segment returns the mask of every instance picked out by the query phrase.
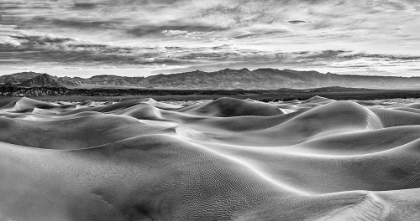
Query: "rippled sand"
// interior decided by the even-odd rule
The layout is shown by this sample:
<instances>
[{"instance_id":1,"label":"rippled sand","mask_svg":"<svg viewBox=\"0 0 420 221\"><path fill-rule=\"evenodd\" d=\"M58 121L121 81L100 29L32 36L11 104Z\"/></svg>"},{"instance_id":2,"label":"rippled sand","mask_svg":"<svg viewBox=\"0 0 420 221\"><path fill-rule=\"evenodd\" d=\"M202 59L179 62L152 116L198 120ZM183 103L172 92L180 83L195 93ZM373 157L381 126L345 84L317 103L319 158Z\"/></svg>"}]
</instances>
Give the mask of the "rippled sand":
<instances>
[{"instance_id":1,"label":"rippled sand","mask_svg":"<svg viewBox=\"0 0 420 221\"><path fill-rule=\"evenodd\" d=\"M76 103L48 103L25 98L0 99L0 220L68 221L103 220L331 220L420 220L420 104L416 100L370 101L359 102L330 100L322 97L315 97L305 101L280 102L270 104L224 98L209 102L184 105L173 103L161 103L151 99L109 103L88 102Z\"/></svg>"}]
</instances>

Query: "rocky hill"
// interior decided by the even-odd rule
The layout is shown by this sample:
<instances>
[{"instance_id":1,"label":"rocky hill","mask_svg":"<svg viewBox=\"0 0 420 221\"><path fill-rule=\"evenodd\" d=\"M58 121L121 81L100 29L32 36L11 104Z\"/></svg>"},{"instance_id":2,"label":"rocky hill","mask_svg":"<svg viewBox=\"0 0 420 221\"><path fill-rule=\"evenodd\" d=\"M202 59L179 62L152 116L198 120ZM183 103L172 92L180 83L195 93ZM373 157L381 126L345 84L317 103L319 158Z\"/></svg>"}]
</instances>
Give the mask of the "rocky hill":
<instances>
[{"instance_id":1,"label":"rocky hill","mask_svg":"<svg viewBox=\"0 0 420 221\"><path fill-rule=\"evenodd\" d=\"M21 83L20 82L20 86L29 87L64 87L58 82L58 78L47 74L41 74L33 78L26 80Z\"/></svg>"},{"instance_id":2,"label":"rocky hill","mask_svg":"<svg viewBox=\"0 0 420 221\"><path fill-rule=\"evenodd\" d=\"M0 76L0 82L3 83L8 83L6 82L15 83L20 83L24 81L35 77L39 75L40 75L40 73L32 72L20 72L22 73L17 73L8 75L4 75Z\"/></svg>"},{"instance_id":3,"label":"rocky hill","mask_svg":"<svg viewBox=\"0 0 420 221\"><path fill-rule=\"evenodd\" d=\"M247 89L250 90L270 90L282 88L301 89L325 87L337 86L341 87L362 88L389 89L414 88L420 88L420 77L371 76L351 75L325 74L314 71L303 71L268 69L258 69L254 70L242 69L237 70L231 69L218 70L220 71L210 72L196 71L174 74L163 75L163 74L146 77L130 77L111 75L98 75L90 78L72 77L58 77L31 72L26 72L10 75L0 76L0 83L4 83L9 82L20 86L35 87L39 86L48 87L91 88L118 87L129 87L163 89L192 89L215 90Z\"/></svg>"}]
</instances>

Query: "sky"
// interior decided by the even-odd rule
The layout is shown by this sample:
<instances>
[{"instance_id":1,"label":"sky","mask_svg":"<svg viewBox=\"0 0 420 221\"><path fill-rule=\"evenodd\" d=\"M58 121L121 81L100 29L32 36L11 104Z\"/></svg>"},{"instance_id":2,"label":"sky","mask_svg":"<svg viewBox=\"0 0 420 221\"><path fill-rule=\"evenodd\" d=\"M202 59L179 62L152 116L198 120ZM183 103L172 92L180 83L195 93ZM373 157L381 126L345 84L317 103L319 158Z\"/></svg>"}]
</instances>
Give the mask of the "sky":
<instances>
[{"instance_id":1,"label":"sky","mask_svg":"<svg viewBox=\"0 0 420 221\"><path fill-rule=\"evenodd\" d=\"M414 0L146 0L0 0L0 75L28 71L35 71L60 76L73 76L88 77L99 74L110 74L128 76L146 76L156 74L178 73L195 70L212 71L228 68L246 68L250 69L265 68L312 70L342 74L416 76L420 76L420 0Z\"/></svg>"}]
</instances>

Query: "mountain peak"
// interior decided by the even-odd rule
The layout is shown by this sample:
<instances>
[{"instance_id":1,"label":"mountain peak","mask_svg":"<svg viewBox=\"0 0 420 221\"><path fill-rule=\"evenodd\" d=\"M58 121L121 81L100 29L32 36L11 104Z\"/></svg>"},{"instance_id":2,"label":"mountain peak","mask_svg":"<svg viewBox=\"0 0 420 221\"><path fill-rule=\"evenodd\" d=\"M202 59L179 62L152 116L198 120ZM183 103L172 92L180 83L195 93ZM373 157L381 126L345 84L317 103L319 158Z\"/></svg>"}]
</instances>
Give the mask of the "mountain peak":
<instances>
[{"instance_id":1,"label":"mountain peak","mask_svg":"<svg viewBox=\"0 0 420 221\"><path fill-rule=\"evenodd\" d=\"M58 81L58 79L55 79L57 78L47 74L41 74L37 76L28 80L24 81L20 84L21 86L32 87L63 87Z\"/></svg>"}]
</instances>

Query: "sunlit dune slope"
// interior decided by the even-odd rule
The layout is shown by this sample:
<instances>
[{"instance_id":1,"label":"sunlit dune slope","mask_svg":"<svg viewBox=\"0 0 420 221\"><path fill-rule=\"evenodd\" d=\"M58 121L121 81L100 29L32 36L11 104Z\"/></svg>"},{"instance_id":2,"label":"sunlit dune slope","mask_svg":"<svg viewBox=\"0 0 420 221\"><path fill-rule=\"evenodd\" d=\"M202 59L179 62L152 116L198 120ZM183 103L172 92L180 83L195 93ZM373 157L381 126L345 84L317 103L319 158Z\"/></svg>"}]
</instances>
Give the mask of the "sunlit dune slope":
<instances>
[{"instance_id":1,"label":"sunlit dune slope","mask_svg":"<svg viewBox=\"0 0 420 221\"><path fill-rule=\"evenodd\" d=\"M43 102L26 98L9 98L0 100L0 220L68 221L113 220L280 220L284 221L307 220L420 220L420 116L417 101L373 101L367 102L337 101L315 96L309 100L272 103L222 98L209 102L190 105L164 103L149 99L102 103L90 101L77 103Z\"/></svg>"}]
</instances>

